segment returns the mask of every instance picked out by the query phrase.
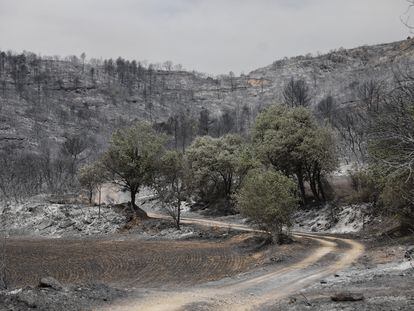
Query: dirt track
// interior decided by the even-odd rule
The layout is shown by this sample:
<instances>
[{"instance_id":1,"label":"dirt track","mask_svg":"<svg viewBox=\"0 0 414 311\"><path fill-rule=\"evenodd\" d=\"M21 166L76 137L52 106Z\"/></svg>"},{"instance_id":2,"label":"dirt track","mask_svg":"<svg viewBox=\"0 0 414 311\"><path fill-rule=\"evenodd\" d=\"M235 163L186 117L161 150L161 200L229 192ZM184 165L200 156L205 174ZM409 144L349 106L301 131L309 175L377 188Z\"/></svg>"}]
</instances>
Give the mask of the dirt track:
<instances>
[{"instance_id":1,"label":"dirt track","mask_svg":"<svg viewBox=\"0 0 414 311\"><path fill-rule=\"evenodd\" d=\"M296 263L288 265L283 268L278 267L271 269L253 272L242 276L236 280L230 279L209 283L189 290L169 291L155 291L149 294L146 298L135 301L130 301L117 306L112 306L110 310L193 310L197 309L206 310L255 310L263 308L279 299L288 295L314 282L332 274L348 266L358 258L363 253L363 246L355 241L330 237L321 237L304 234L301 238L316 240L321 245L306 258Z\"/></svg>"},{"instance_id":2,"label":"dirt track","mask_svg":"<svg viewBox=\"0 0 414 311\"><path fill-rule=\"evenodd\" d=\"M296 234L297 239L304 241L277 250L282 254L299 254L303 258L290 259L280 265L267 265L259 269L250 269L263 259L263 253L253 251L251 242L246 249L246 240L253 236L252 229L244 225L199 219L186 219L182 222L225 229L231 228L246 232L225 241L147 241L121 237L102 239L12 239L7 241L7 271L8 281L14 286L35 285L41 276L52 276L65 283L82 283L97 282L129 288L136 288L140 299L132 299L111 306L109 310L256 310L308 285L348 266L358 258L363 251L363 246L355 241L332 237L303 234ZM144 294L140 292L139 288L144 289ZM239 273L250 270L243 274Z\"/></svg>"}]
</instances>

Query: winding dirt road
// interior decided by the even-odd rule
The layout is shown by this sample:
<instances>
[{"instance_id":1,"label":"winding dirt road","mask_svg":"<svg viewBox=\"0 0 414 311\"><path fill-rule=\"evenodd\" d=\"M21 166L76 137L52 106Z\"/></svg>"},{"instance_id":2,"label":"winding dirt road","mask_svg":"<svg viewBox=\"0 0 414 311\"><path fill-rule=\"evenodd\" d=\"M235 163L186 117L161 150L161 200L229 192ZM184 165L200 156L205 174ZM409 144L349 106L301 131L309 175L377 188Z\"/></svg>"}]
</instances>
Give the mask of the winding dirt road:
<instances>
[{"instance_id":1,"label":"winding dirt road","mask_svg":"<svg viewBox=\"0 0 414 311\"><path fill-rule=\"evenodd\" d=\"M6 249L6 278L12 286L36 285L41 276L52 276L65 283L81 284L87 282L98 282L132 289L131 299L110 306L109 310L258 310L274 305L278 299L292 294L350 265L363 253L364 247L356 241L335 237L295 232L294 236L304 242L276 248L277 255L283 254L295 260L287 260L279 264L272 264L256 267L265 257L263 252L251 247L256 230L242 224L236 224L213 220L196 218L183 218L181 222L216 228L237 230L245 233L225 240L157 241L148 241L125 236L116 236L105 238L60 239L16 237L7 240ZM151 217L166 218L167 216L149 213Z\"/></svg>"},{"instance_id":2,"label":"winding dirt road","mask_svg":"<svg viewBox=\"0 0 414 311\"><path fill-rule=\"evenodd\" d=\"M343 269L355 262L364 250L363 245L353 240L327 236L299 233L294 233L298 239L311 239L320 245L309 256L298 262L285 267L250 272L234 278L211 282L188 289L160 291L152 291L137 300L130 300L116 306L112 306L111 310L214 310L260 310L273 305L281 298L294 293L311 284ZM209 226L236 229L242 231L255 231L247 226L203 219L183 218L183 222ZM165 217L153 213L151 217Z\"/></svg>"}]
</instances>

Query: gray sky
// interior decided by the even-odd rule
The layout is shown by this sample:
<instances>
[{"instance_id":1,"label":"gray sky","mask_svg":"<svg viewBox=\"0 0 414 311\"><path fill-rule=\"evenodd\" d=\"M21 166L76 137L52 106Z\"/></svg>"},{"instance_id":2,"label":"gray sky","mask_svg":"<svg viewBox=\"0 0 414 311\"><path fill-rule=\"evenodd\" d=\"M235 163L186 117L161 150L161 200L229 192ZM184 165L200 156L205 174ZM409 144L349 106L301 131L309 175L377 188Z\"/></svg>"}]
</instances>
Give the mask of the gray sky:
<instances>
[{"instance_id":1,"label":"gray sky","mask_svg":"<svg viewBox=\"0 0 414 311\"><path fill-rule=\"evenodd\" d=\"M245 72L267 65L279 58L309 53L325 52L335 48L344 47L348 48L366 44L384 43L404 39L409 33L399 20L407 8L406 0L127 0L0 0L0 49L19 51L27 50L46 55L59 55L64 56L86 52L87 57L105 58L121 56L131 59L161 62L168 60L183 64L185 68L215 74L226 73L231 70L236 73Z\"/></svg>"}]
</instances>

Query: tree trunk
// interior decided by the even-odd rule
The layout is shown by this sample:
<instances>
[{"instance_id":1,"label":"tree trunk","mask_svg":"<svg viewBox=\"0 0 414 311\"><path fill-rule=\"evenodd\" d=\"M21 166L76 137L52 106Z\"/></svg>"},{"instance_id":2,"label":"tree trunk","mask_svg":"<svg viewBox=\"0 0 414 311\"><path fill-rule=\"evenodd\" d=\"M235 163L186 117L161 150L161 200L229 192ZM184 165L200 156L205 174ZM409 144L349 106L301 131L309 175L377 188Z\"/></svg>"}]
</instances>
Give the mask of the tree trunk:
<instances>
[{"instance_id":1,"label":"tree trunk","mask_svg":"<svg viewBox=\"0 0 414 311\"><path fill-rule=\"evenodd\" d=\"M319 202L320 202L320 198L318 188L317 182L317 178L319 170L317 165L312 165L312 168L309 168L307 171L308 178L310 187L315 200Z\"/></svg>"},{"instance_id":2,"label":"tree trunk","mask_svg":"<svg viewBox=\"0 0 414 311\"><path fill-rule=\"evenodd\" d=\"M132 208L137 216L140 218L144 219L148 219L149 217L145 211L137 206L135 202L136 197L136 193L135 191L131 191L131 204Z\"/></svg>"},{"instance_id":3,"label":"tree trunk","mask_svg":"<svg viewBox=\"0 0 414 311\"><path fill-rule=\"evenodd\" d=\"M320 200L319 195L317 189L316 182L314 177L312 177L309 182L311 189L313 195L316 200L318 201Z\"/></svg>"},{"instance_id":4,"label":"tree trunk","mask_svg":"<svg viewBox=\"0 0 414 311\"><path fill-rule=\"evenodd\" d=\"M281 227L277 226L273 232L272 233L272 238L273 242L280 245L283 244L283 231Z\"/></svg>"},{"instance_id":5,"label":"tree trunk","mask_svg":"<svg viewBox=\"0 0 414 311\"><path fill-rule=\"evenodd\" d=\"M89 201L89 204L92 205L93 191L94 190L90 190L89 193L89 199L88 197Z\"/></svg>"},{"instance_id":6,"label":"tree trunk","mask_svg":"<svg viewBox=\"0 0 414 311\"><path fill-rule=\"evenodd\" d=\"M306 196L304 184L303 173L301 168L300 167L297 171L296 175L297 177L298 185L300 192L301 197L303 205L307 204L306 203Z\"/></svg>"},{"instance_id":7,"label":"tree trunk","mask_svg":"<svg viewBox=\"0 0 414 311\"><path fill-rule=\"evenodd\" d=\"M325 203L326 199L325 192L323 188L323 183L322 183L320 171L317 174L317 179L318 187L322 197L322 199Z\"/></svg>"},{"instance_id":8,"label":"tree trunk","mask_svg":"<svg viewBox=\"0 0 414 311\"><path fill-rule=\"evenodd\" d=\"M178 230L181 230L180 226L181 216L181 202L178 202L177 205L177 211L176 226Z\"/></svg>"},{"instance_id":9,"label":"tree trunk","mask_svg":"<svg viewBox=\"0 0 414 311\"><path fill-rule=\"evenodd\" d=\"M99 186L98 193L99 191L98 205L99 209L98 214L98 218L100 218L101 214L101 186Z\"/></svg>"},{"instance_id":10,"label":"tree trunk","mask_svg":"<svg viewBox=\"0 0 414 311\"><path fill-rule=\"evenodd\" d=\"M230 198L227 194L225 198L225 211L224 209L225 216L228 216L230 213Z\"/></svg>"},{"instance_id":11,"label":"tree trunk","mask_svg":"<svg viewBox=\"0 0 414 311\"><path fill-rule=\"evenodd\" d=\"M316 170L315 168L311 171L310 169L308 173L309 183L312 193L315 199L315 200L320 201L319 194L317 186L317 182Z\"/></svg>"}]
</instances>

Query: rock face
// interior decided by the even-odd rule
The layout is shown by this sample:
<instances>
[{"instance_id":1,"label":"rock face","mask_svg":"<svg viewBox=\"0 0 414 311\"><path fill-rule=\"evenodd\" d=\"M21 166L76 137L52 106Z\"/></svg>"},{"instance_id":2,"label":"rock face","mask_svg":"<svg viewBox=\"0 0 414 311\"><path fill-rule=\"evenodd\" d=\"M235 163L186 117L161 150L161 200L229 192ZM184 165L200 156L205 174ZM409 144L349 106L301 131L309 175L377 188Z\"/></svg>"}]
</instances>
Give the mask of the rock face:
<instances>
[{"instance_id":1,"label":"rock face","mask_svg":"<svg viewBox=\"0 0 414 311\"><path fill-rule=\"evenodd\" d=\"M93 134L97 142L104 144L114 129L126 125L138 119L144 119L161 123L166 121L170 116L182 112L196 120L203 109L210 111L210 115L217 115L226 110L233 109L237 118L245 118L248 127L258 111L267 105L281 101L283 85L292 78L305 80L309 86L312 97L312 106L328 95L332 95L338 104L355 101L356 90L361 83L370 80L382 81L385 86L394 79L395 72L406 69L414 60L414 39L373 46L366 46L348 50L340 49L321 56L302 56L276 61L272 65L252 71L248 74L237 77L226 75L215 78L193 72L150 69L140 69L132 75L126 75L125 64L111 72L105 64L88 64L84 67L78 62L71 60L59 60L55 58L36 58L29 53L6 60L4 68L0 72L0 147L11 146L22 148L35 147L47 136L57 143L62 142L68 133L83 132ZM18 81L14 71L16 64L22 68Z\"/></svg>"}]
</instances>

